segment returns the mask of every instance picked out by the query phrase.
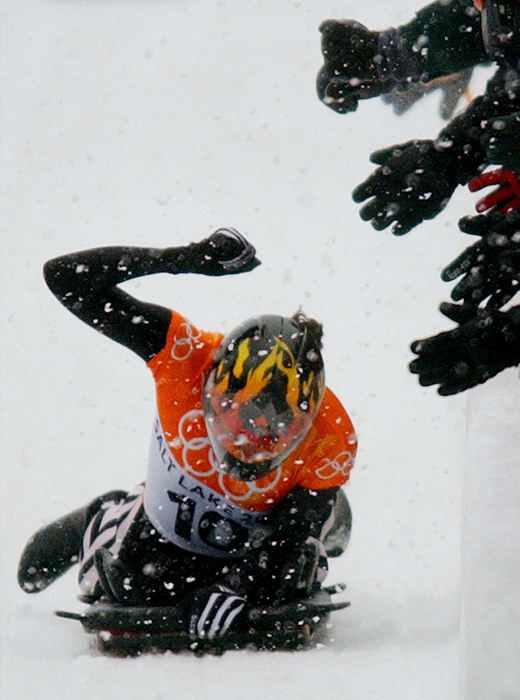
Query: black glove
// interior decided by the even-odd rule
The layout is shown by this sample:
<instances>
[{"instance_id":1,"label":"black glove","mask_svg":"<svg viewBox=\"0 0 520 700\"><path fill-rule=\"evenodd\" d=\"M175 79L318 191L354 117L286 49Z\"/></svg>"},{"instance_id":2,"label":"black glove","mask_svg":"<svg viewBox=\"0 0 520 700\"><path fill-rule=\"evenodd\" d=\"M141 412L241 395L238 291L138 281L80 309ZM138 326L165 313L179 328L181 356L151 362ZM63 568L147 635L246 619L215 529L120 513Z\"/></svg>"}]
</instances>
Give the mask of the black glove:
<instances>
[{"instance_id":1,"label":"black glove","mask_svg":"<svg viewBox=\"0 0 520 700\"><path fill-rule=\"evenodd\" d=\"M209 237L191 245L186 248L186 254L183 267L185 272L193 272L210 276L218 276L248 272L261 263L255 256L256 252L254 247L247 241L245 237L233 228L220 228ZM166 261L168 260L169 248L162 252L162 258ZM171 250L175 255L175 264L178 265L178 252L175 248Z\"/></svg>"},{"instance_id":2,"label":"black glove","mask_svg":"<svg viewBox=\"0 0 520 700\"><path fill-rule=\"evenodd\" d=\"M315 545L321 534L324 525L330 518L336 503L338 487L313 491L300 486L289 492L285 498L264 515L252 531L244 557L233 565L224 579L219 579L232 589L246 595L249 604L255 606L279 602L281 598L298 597L312 586L326 566L325 551L321 557Z\"/></svg>"},{"instance_id":3,"label":"black glove","mask_svg":"<svg viewBox=\"0 0 520 700\"><path fill-rule=\"evenodd\" d=\"M486 159L489 164L496 164L508 169L516 170L520 169L520 112L515 112L509 115L506 115L489 119L488 125L480 139L482 146L486 153Z\"/></svg>"},{"instance_id":4,"label":"black glove","mask_svg":"<svg viewBox=\"0 0 520 700\"><path fill-rule=\"evenodd\" d=\"M320 561L321 554L318 540L314 538L309 537L287 561L282 571L279 592L279 600L292 600L296 598L309 597L316 584L318 568Z\"/></svg>"},{"instance_id":5,"label":"black glove","mask_svg":"<svg viewBox=\"0 0 520 700\"><path fill-rule=\"evenodd\" d=\"M482 310L464 305L460 306L444 303L440 308L444 315L459 324L455 329L412 343L411 350L419 356L410 363L410 372L419 375L419 382L423 387L439 383L438 394L443 395L450 395L458 393L486 381L507 367L520 363L520 306L513 308L506 312Z\"/></svg>"},{"instance_id":6,"label":"black glove","mask_svg":"<svg viewBox=\"0 0 520 700\"><path fill-rule=\"evenodd\" d=\"M194 594L189 602L188 625L188 632L192 637L211 640L225 635L232 626L236 628L244 619L247 600L219 583L209 587L201 589Z\"/></svg>"},{"instance_id":7,"label":"black glove","mask_svg":"<svg viewBox=\"0 0 520 700\"><path fill-rule=\"evenodd\" d=\"M95 565L103 592L103 596L108 599L124 605L137 605L149 602L147 595L136 574L133 570L117 558L107 548L101 547L95 551L94 558Z\"/></svg>"},{"instance_id":8,"label":"black glove","mask_svg":"<svg viewBox=\"0 0 520 700\"><path fill-rule=\"evenodd\" d=\"M374 59L378 54L378 45L379 33L370 31L363 25L353 20L327 20L320 25L322 36L322 51L325 62L317 77L317 90L319 98L328 106L340 113L355 112L359 99L365 99L389 91L393 86L393 82L383 78Z\"/></svg>"},{"instance_id":9,"label":"black glove","mask_svg":"<svg viewBox=\"0 0 520 700\"><path fill-rule=\"evenodd\" d=\"M99 577L103 597L123 605L173 605L177 603L177 596L174 584L177 575L168 570L168 559L155 553L150 553L150 560L145 565L133 566L115 556L107 548L101 547L94 553L94 561Z\"/></svg>"},{"instance_id":10,"label":"black glove","mask_svg":"<svg viewBox=\"0 0 520 700\"><path fill-rule=\"evenodd\" d=\"M451 166L451 159L446 156L446 151L432 140L413 140L400 145L396 145L374 152L369 159L380 166L376 171L353 191L353 200L358 203L367 199L371 199L360 211L361 219L370 222L376 230L381 230L393 224L392 233L402 236L424 220L433 218L445 207L458 183L456 174Z\"/></svg>"},{"instance_id":11,"label":"black glove","mask_svg":"<svg viewBox=\"0 0 520 700\"><path fill-rule=\"evenodd\" d=\"M444 281L450 282L462 275L461 279L451 292L451 298L455 301L463 300L468 303L477 305L487 299L486 307L497 309L501 307L515 295L519 288L520 280L520 211L504 214L495 210L485 215L464 218L459 221L459 227L463 232L481 237L481 239L465 250L441 272L441 276Z\"/></svg>"}]
</instances>

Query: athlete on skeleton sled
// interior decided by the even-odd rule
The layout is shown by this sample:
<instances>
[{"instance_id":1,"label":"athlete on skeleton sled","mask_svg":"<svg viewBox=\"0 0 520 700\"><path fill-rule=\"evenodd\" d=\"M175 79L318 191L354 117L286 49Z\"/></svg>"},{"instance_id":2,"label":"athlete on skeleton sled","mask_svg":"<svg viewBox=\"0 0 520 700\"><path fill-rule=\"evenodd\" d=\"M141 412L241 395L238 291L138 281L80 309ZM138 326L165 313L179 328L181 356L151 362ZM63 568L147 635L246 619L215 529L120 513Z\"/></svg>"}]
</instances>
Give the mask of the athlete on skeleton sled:
<instances>
[{"instance_id":1,"label":"athlete on skeleton sled","mask_svg":"<svg viewBox=\"0 0 520 700\"><path fill-rule=\"evenodd\" d=\"M19 565L19 583L26 592L40 592L79 559L80 590L88 602L102 597L126 605L184 605L193 631L212 623L220 635L239 622L249 605L306 597L326 574L326 554L337 555L345 549L351 527L350 509L341 487L348 480L356 450L356 437L349 416L324 381L320 324L300 312L291 317L267 315L249 319L228 335L201 331L177 312L133 298L118 286L126 280L156 273L222 275L249 271L258 264L253 247L234 229L221 229L199 243L167 249L102 248L66 255L47 262L44 273L49 287L66 308L101 333L131 349L147 363L155 382L157 402L146 480L131 492L110 492L37 532L26 546Z\"/></svg>"}]
</instances>

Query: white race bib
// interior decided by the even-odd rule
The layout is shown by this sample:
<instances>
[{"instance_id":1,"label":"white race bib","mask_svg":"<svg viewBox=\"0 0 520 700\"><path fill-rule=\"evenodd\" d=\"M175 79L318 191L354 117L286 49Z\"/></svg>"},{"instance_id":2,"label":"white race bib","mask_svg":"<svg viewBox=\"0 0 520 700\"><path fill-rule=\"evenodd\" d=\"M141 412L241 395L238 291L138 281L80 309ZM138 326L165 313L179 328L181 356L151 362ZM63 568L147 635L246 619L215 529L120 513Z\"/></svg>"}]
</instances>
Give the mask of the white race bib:
<instances>
[{"instance_id":1,"label":"white race bib","mask_svg":"<svg viewBox=\"0 0 520 700\"><path fill-rule=\"evenodd\" d=\"M243 509L192 476L176 462L169 448L158 417L154 422L149 454L148 472L145 487L144 506L147 516L162 536L183 549L213 557L237 557L243 555L245 543L248 541L251 531L264 514Z\"/></svg>"}]
</instances>

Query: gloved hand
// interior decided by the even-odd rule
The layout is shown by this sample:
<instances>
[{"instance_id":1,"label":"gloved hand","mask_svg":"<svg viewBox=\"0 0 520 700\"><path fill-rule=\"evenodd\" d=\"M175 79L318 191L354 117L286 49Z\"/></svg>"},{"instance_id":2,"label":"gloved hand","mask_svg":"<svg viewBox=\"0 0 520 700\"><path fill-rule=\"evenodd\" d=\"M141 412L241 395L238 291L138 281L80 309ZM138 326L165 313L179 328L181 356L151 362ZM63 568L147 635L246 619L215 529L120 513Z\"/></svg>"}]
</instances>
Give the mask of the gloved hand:
<instances>
[{"instance_id":1,"label":"gloved hand","mask_svg":"<svg viewBox=\"0 0 520 700\"><path fill-rule=\"evenodd\" d=\"M171 605L176 603L176 593L172 585L168 585L174 577L168 576L166 562L160 555L152 556L145 566L131 566L126 562L115 556L106 548L100 547L95 551L94 560L104 597L124 605Z\"/></svg>"},{"instance_id":2,"label":"gloved hand","mask_svg":"<svg viewBox=\"0 0 520 700\"><path fill-rule=\"evenodd\" d=\"M491 164L496 164L508 169L520 169L520 112L516 112L511 114L489 119L488 125L480 139L481 144L485 151L487 156L487 162Z\"/></svg>"},{"instance_id":3,"label":"gloved hand","mask_svg":"<svg viewBox=\"0 0 520 700\"><path fill-rule=\"evenodd\" d=\"M218 276L248 272L260 264L259 260L255 257L256 253L255 248L247 241L245 237L233 228L220 228L208 237L187 247L184 265L186 272L193 272L210 276ZM174 264L178 265L178 249L171 249L174 254ZM167 262L169 249L165 249L162 254L163 259Z\"/></svg>"},{"instance_id":4,"label":"gloved hand","mask_svg":"<svg viewBox=\"0 0 520 700\"><path fill-rule=\"evenodd\" d=\"M458 393L486 381L507 367L520 363L520 306L514 307L507 312L490 311L464 305L461 306L445 303L439 308L444 315L459 324L455 329L412 343L411 350L419 356L410 363L410 372L419 375L419 381L422 386L439 384L438 393L445 396Z\"/></svg>"},{"instance_id":5,"label":"gloved hand","mask_svg":"<svg viewBox=\"0 0 520 700\"><path fill-rule=\"evenodd\" d=\"M317 581L317 573L321 555L319 541L313 537L309 537L305 543L301 544L294 553L288 560L282 570L280 578L279 600L289 600L300 597L308 597Z\"/></svg>"},{"instance_id":6,"label":"gloved hand","mask_svg":"<svg viewBox=\"0 0 520 700\"><path fill-rule=\"evenodd\" d=\"M520 209L520 183L516 174L510 171L501 169L481 175L470 181L469 186L470 191L474 192L490 185L499 185L499 187L490 194L478 201L476 205L476 210L480 213L484 212L490 209L495 209L504 213Z\"/></svg>"},{"instance_id":7,"label":"gloved hand","mask_svg":"<svg viewBox=\"0 0 520 700\"><path fill-rule=\"evenodd\" d=\"M370 221L375 230L382 230L393 224L392 234L402 236L424 220L433 218L445 207L458 183L450 158L447 158L442 147L430 140L413 140L402 144L393 146L374 152L369 159L380 167L353 191L353 201L360 203L367 199L371 200L361 208L360 215L363 220Z\"/></svg>"},{"instance_id":8,"label":"gloved hand","mask_svg":"<svg viewBox=\"0 0 520 700\"><path fill-rule=\"evenodd\" d=\"M232 590L220 584L201 589L194 594L190 600L188 618L188 632L192 637L211 640L223 636L228 632L232 625L236 627L243 620L247 601L244 597L237 594Z\"/></svg>"},{"instance_id":9,"label":"gloved hand","mask_svg":"<svg viewBox=\"0 0 520 700\"><path fill-rule=\"evenodd\" d=\"M393 81L381 77L377 62L379 33L370 31L363 25L353 20L327 20L320 25L322 36L322 51L325 62L317 77L317 90L319 98L328 106L340 113L355 111L358 105L358 99L366 99L389 91L394 85Z\"/></svg>"},{"instance_id":10,"label":"gloved hand","mask_svg":"<svg viewBox=\"0 0 520 700\"><path fill-rule=\"evenodd\" d=\"M479 304L489 297L485 307L497 309L501 307L515 295L519 288L520 280L520 212L512 212L504 215L497 210L484 215L464 218L459 221L459 227L463 232L481 237L481 239L464 251L442 271L441 276L444 281L450 282L463 275L461 279L451 292L451 298L455 301L463 300L471 304Z\"/></svg>"},{"instance_id":11,"label":"gloved hand","mask_svg":"<svg viewBox=\"0 0 520 700\"><path fill-rule=\"evenodd\" d=\"M107 548L101 547L95 551L94 560L104 597L124 605L136 605L150 602L147 598L147 594L140 583L139 578L134 571L123 562L117 558Z\"/></svg>"}]
</instances>

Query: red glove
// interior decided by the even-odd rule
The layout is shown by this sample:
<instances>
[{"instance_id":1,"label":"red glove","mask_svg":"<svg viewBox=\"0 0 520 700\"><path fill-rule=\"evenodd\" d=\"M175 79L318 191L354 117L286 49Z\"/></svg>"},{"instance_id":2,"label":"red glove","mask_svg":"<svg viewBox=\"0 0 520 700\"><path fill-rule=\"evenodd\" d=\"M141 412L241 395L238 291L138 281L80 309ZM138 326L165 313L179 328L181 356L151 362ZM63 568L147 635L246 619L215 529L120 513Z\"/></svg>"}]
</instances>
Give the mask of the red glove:
<instances>
[{"instance_id":1,"label":"red glove","mask_svg":"<svg viewBox=\"0 0 520 700\"><path fill-rule=\"evenodd\" d=\"M487 173L477 177L470 181L469 186L470 191L474 192L491 185L500 185L495 191L479 200L476 205L477 212L481 213L490 209L494 209L504 213L515 211L520 209L520 183L516 174L511 171L502 169Z\"/></svg>"}]
</instances>

